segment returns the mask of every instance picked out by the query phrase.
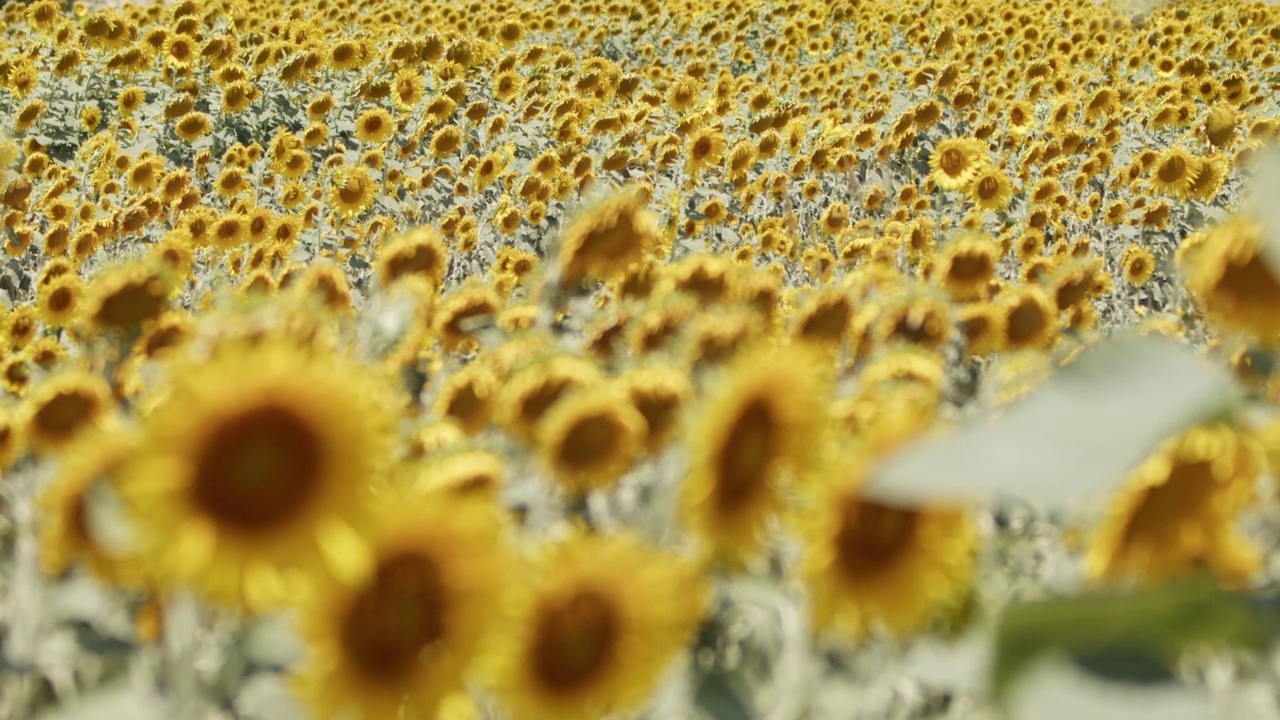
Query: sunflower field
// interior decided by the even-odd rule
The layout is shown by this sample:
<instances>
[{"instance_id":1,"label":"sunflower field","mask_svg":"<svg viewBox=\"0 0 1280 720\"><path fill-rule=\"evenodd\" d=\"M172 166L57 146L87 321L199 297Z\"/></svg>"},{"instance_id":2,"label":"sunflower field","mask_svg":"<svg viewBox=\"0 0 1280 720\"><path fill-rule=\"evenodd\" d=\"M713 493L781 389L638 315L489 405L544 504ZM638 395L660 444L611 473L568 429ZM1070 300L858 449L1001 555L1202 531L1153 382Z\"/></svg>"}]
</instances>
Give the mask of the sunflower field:
<instances>
[{"instance_id":1,"label":"sunflower field","mask_svg":"<svg viewBox=\"0 0 1280 720\"><path fill-rule=\"evenodd\" d=\"M1280 717L1280 149L1280 6L1242 1L918 0L206 0L121 4L8 1L0 18L0 719L437 720L824 720L938 718Z\"/></svg>"}]
</instances>

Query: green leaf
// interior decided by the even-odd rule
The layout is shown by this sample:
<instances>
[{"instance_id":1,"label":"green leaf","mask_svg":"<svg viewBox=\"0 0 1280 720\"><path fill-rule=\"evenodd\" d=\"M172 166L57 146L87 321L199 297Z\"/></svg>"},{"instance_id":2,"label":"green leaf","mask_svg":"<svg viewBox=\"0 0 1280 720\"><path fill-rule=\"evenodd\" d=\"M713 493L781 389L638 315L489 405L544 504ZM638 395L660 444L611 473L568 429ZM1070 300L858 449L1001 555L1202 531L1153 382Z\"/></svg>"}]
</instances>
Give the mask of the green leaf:
<instances>
[{"instance_id":1,"label":"green leaf","mask_svg":"<svg viewBox=\"0 0 1280 720\"><path fill-rule=\"evenodd\" d=\"M1104 681L1080 671L1069 664L1060 661L1038 663L1011 696L1008 706L1008 716L1014 718L1034 718L1038 720L1127 720L1144 717L1157 717L1163 720L1186 720L1214 717L1212 698L1204 688L1194 688L1172 683L1159 686L1136 686Z\"/></svg>"},{"instance_id":2,"label":"green leaf","mask_svg":"<svg viewBox=\"0 0 1280 720\"><path fill-rule=\"evenodd\" d=\"M947 435L915 442L885 461L873 473L867 494L891 503L966 502L1008 494L1042 506L1065 507L1108 491L1162 442L1189 427L1232 411L1241 393L1225 369L1206 364L1191 348L1165 337L1117 336L1083 351L1079 358L1047 380L1045 384L991 418L970 423Z\"/></svg>"},{"instance_id":3,"label":"green leaf","mask_svg":"<svg viewBox=\"0 0 1280 720\"><path fill-rule=\"evenodd\" d=\"M1275 598L1263 598L1222 590L1205 578L1131 593L1105 592L1012 605L1004 611L997 628L995 657L992 667L991 686L997 701L1006 698L1015 679L1044 655L1063 654L1080 668L1100 677L1129 682L1148 683L1170 679L1181 655L1187 649L1207 647L1263 651L1280 632L1280 605Z\"/></svg>"}]
</instances>

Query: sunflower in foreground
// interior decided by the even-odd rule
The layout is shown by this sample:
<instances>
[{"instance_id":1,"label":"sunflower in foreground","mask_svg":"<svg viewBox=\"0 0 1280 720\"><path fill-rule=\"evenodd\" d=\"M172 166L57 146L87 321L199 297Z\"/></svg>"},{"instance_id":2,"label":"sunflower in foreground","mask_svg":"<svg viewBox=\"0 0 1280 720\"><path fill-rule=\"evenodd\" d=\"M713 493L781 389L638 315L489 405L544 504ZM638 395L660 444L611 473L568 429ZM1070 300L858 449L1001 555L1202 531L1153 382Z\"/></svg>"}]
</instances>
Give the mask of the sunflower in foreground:
<instances>
[{"instance_id":1,"label":"sunflower in foreground","mask_svg":"<svg viewBox=\"0 0 1280 720\"><path fill-rule=\"evenodd\" d=\"M142 552L159 576L190 585L221 602L259 607L279 599L296 570L317 571L354 535L352 524L359 520L360 502L388 456L392 406L376 382L351 363L270 338L255 345L228 342L213 359L176 368L168 389L145 419L145 446L122 472L122 490L143 540Z\"/></svg>"},{"instance_id":2,"label":"sunflower in foreground","mask_svg":"<svg viewBox=\"0 0 1280 720\"><path fill-rule=\"evenodd\" d=\"M506 626L499 634L490 668L493 687L513 720L590 720L639 708L651 694L666 669L689 642L707 606L709 593L694 566L646 547L629 535L605 537L579 533L542 552L532 561L513 595Z\"/></svg>"},{"instance_id":3,"label":"sunflower in foreground","mask_svg":"<svg viewBox=\"0 0 1280 720\"><path fill-rule=\"evenodd\" d=\"M1129 475L1126 487L1114 501L1091 541L1084 560L1086 572L1093 578L1108 581L1135 579L1158 582L1182 576L1201 568L1206 569L1225 584L1240 585L1261 566L1261 556L1235 528L1238 513L1254 498L1255 483L1264 462L1254 441L1227 424L1197 426L1168 441Z\"/></svg>"},{"instance_id":4,"label":"sunflower in foreground","mask_svg":"<svg viewBox=\"0 0 1280 720\"><path fill-rule=\"evenodd\" d=\"M353 583L326 583L305 609L302 629L312 654L294 674L294 685L317 718L345 717L354 720L380 720L396 717L434 719L441 703L459 689L499 608L500 592L510 558L505 544L501 519L488 507L435 495L388 508L379 514L378 531L372 542L372 559L364 576Z\"/></svg>"},{"instance_id":5,"label":"sunflower in foreground","mask_svg":"<svg viewBox=\"0 0 1280 720\"><path fill-rule=\"evenodd\" d=\"M588 279L606 279L624 271L631 263L641 260L646 252L659 241L656 218L646 209L643 195L633 190L621 192L589 209L568 226L562 238L559 255L566 283L576 284Z\"/></svg>"},{"instance_id":6,"label":"sunflower in foreground","mask_svg":"<svg viewBox=\"0 0 1280 720\"><path fill-rule=\"evenodd\" d=\"M1280 334L1280 278L1262 252L1263 237L1261 224L1252 219L1240 217L1229 221L1205 233L1188 237L1179 251L1179 259L1184 266L1187 286L1204 304L1212 318L1227 328L1251 333L1262 339L1271 340Z\"/></svg>"},{"instance_id":7,"label":"sunflower in foreground","mask_svg":"<svg viewBox=\"0 0 1280 720\"><path fill-rule=\"evenodd\" d=\"M840 631L857 640L878 629L897 635L907 634L957 609L964 601L975 571L978 540L975 522L966 509L953 507L912 507L884 503L864 495L861 461L856 459L833 466L841 475L812 493L810 500L816 500L798 523L807 545L801 572L811 591L815 626Z\"/></svg>"},{"instance_id":8,"label":"sunflower in foreground","mask_svg":"<svg viewBox=\"0 0 1280 720\"><path fill-rule=\"evenodd\" d=\"M731 563L738 563L758 550L766 524L782 509L785 501L783 482L806 472L819 445L823 408L825 368L820 356L796 347L783 350L759 350L740 354L697 418L691 439L691 467L683 489L682 505L686 522L709 546L711 553Z\"/></svg>"}]
</instances>

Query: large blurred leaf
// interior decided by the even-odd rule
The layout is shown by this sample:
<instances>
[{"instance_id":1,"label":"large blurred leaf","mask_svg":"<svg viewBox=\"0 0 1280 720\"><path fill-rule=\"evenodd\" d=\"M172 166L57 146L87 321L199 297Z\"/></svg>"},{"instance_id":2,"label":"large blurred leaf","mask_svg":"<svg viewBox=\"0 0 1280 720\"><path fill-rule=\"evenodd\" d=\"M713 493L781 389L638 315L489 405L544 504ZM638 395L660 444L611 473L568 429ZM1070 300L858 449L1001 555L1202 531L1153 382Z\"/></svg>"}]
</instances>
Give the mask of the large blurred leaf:
<instances>
[{"instance_id":1,"label":"large blurred leaf","mask_svg":"<svg viewBox=\"0 0 1280 720\"><path fill-rule=\"evenodd\" d=\"M1014 679L1043 656L1056 653L1065 655L1083 670L1113 680L1148 683L1168 680L1181 654L1188 648L1227 647L1263 651L1280 632L1280 604L1275 600L1221 590L1206 579L1184 583L1126 593L1111 592L1013 605L1005 610L997 631L995 659L992 668L992 690L997 698L1006 697Z\"/></svg>"},{"instance_id":2,"label":"large blurred leaf","mask_svg":"<svg viewBox=\"0 0 1280 720\"><path fill-rule=\"evenodd\" d=\"M1198 720L1221 716L1214 712L1212 699L1206 690L1173 683L1159 686L1136 686L1104 681L1081 672L1069 664L1061 662L1044 662L1037 665L1012 694L1008 705L1008 716L1015 719L1054 720L1130 720L1134 718L1149 717L1165 720Z\"/></svg>"},{"instance_id":3,"label":"large blurred leaf","mask_svg":"<svg viewBox=\"0 0 1280 720\"><path fill-rule=\"evenodd\" d=\"M1262 227L1262 256L1269 264L1273 273L1280 274L1280 204L1275 199L1280 196L1280 145L1272 145L1263 151L1257 162L1254 178L1247 192L1247 205L1249 212L1257 218Z\"/></svg>"},{"instance_id":4,"label":"large blurred leaf","mask_svg":"<svg viewBox=\"0 0 1280 720\"><path fill-rule=\"evenodd\" d=\"M1082 498L1093 498L1112 489L1124 475L1166 439L1195 424L1228 412L1238 399L1237 387L1224 369L1206 364L1189 347L1163 337L1118 336L1088 349L1029 396L1017 401L994 418L971 423L943 437L926 439L910 445L881 464L874 472L867 493L889 502L967 501L1005 494L1047 506L1064 506Z\"/></svg>"}]
</instances>

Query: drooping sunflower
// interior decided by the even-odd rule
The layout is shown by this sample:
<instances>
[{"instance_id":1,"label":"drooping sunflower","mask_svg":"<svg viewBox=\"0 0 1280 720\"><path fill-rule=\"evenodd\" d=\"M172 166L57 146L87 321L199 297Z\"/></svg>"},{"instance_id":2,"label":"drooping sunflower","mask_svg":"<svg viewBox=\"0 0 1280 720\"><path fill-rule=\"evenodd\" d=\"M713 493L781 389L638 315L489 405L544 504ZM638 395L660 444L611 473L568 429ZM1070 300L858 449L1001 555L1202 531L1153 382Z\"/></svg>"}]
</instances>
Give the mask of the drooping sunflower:
<instances>
[{"instance_id":1,"label":"drooping sunflower","mask_svg":"<svg viewBox=\"0 0 1280 720\"><path fill-rule=\"evenodd\" d=\"M937 186L945 190L965 190L985 163L985 146L981 142L971 138L948 138L938 142L929 159L930 177Z\"/></svg>"},{"instance_id":2,"label":"drooping sunflower","mask_svg":"<svg viewBox=\"0 0 1280 720\"><path fill-rule=\"evenodd\" d=\"M565 282L573 285L587 279L607 279L625 270L632 263L641 259L658 241L658 229L656 219L646 208L643 196L633 190L624 190L586 210L567 227L561 240L559 255Z\"/></svg>"},{"instance_id":3,"label":"drooping sunflower","mask_svg":"<svg viewBox=\"0 0 1280 720\"><path fill-rule=\"evenodd\" d=\"M962 603L973 579L978 541L975 521L963 507L916 507L888 504L866 496L863 491L865 460L850 452L849 457L831 466L833 477L815 487L798 522L806 547L801 573L812 594L814 624L858 640L877 630L903 636L955 611Z\"/></svg>"},{"instance_id":4,"label":"drooping sunflower","mask_svg":"<svg viewBox=\"0 0 1280 720\"><path fill-rule=\"evenodd\" d=\"M107 269L95 276L86 297L82 318L98 329L111 330L125 330L136 326L159 315L167 303L171 293L170 277L149 261L134 261L127 264Z\"/></svg>"},{"instance_id":5,"label":"drooping sunflower","mask_svg":"<svg viewBox=\"0 0 1280 720\"><path fill-rule=\"evenodd\" d=\"M1184 148L1175 146L1165 151L1152 167L1150 182L1154 190L1179 198L1187 197L1191 187L1201 171L1202 163L1200 159L1192 155Z\"/></svg>"},{"instance_id":6,"label":"drooping sunflower","mask_svg":"<svg viewBox=\"0 0 1280 720\"><path fill-rule=\"evenodd\" d=\"M202 112L194 111L188 112L177 119L174 129L178 136L188 142L192 142L212 131L212 124L208 115Z\"/></svg>"},{"instance_id":7,"label":"drooping sunflower","mask_svg":"<svg viewBox=\"0 0 1280 720\"><path fill-rule=\"evenodd\" d=\"M512 720L590 720L637 709L649 697L664 673L690 641L708 604L709 594L705 582L691 564L646 547L630 535L601 536L577 533L539 553L519 577L488 666L490 682Z\"/></svg>"},{"instance_id":8,"label":"drooping sunflower","mask_svg":"<svg viewBox=\"0 0 1280 720\"><path fill-rule=\"evenodd\" d=\"M302 632L310 650L309 658L293 672L293 685L315 716L322 719L380 720L388 718L436 718L439 704L460 689L499 610L511 555L504 541L502 519L484 505L436 496L398 501L396 507L377 512L369 566L362 576L349 583L324 583L302 610Z\"/></svg>"},{"instance_id":9,"label":"drooping sunflower","mask_svg":"<svg viewBox=\"0 0 1280 720\"><path fill-rule=\"evenodd\" d=\"M1181 576L1205 568L1225 584L1240 585L1261 566L1261 555L1235 527L1239 513L1254 497L1256 480L1264 465L1260 448L1250 436L1228 424L1199 425L1167 441L1129 475L1125 489L1118 494L1090 542L1084 561L1088 575L1102 581L1136 580L1158 582Z\"/></svg>"},{"instance_id":10,"label":"drooping sunflower","mask_svg":"<svg viewBox=\"0 0 1280 720\"><path fill-rule=\"evenodd\" d=\"M693 420L689 442L692 458L681 496L684 520L715 558L734 565L759 551L766 525L784 506L784 482L806 474L820 445L827 369L821 355L797 346L778 350L762 349L740 352L728 368L725 377Z\"/></svg>"},{"instance_id":11,"label":"drooping sunflower","mask_svg":"<svg viewBox=\"0 0 1280 720\"><path fill-rule=\"evenodd\" d=\"M158 575L175 584L188 584L219 601L258 607L280 601L298 572L313 574L326 572L325 560L354 535L353 525L361 519L362 498L376 480L388 456L393 405L379 382L350 361L269 336L254 343L231 340L221 343L212 358L175 367L170 383L146 417L144 446L122 473L122 491L144 542L143 553Z\"/></svg>"}]
</instances>

